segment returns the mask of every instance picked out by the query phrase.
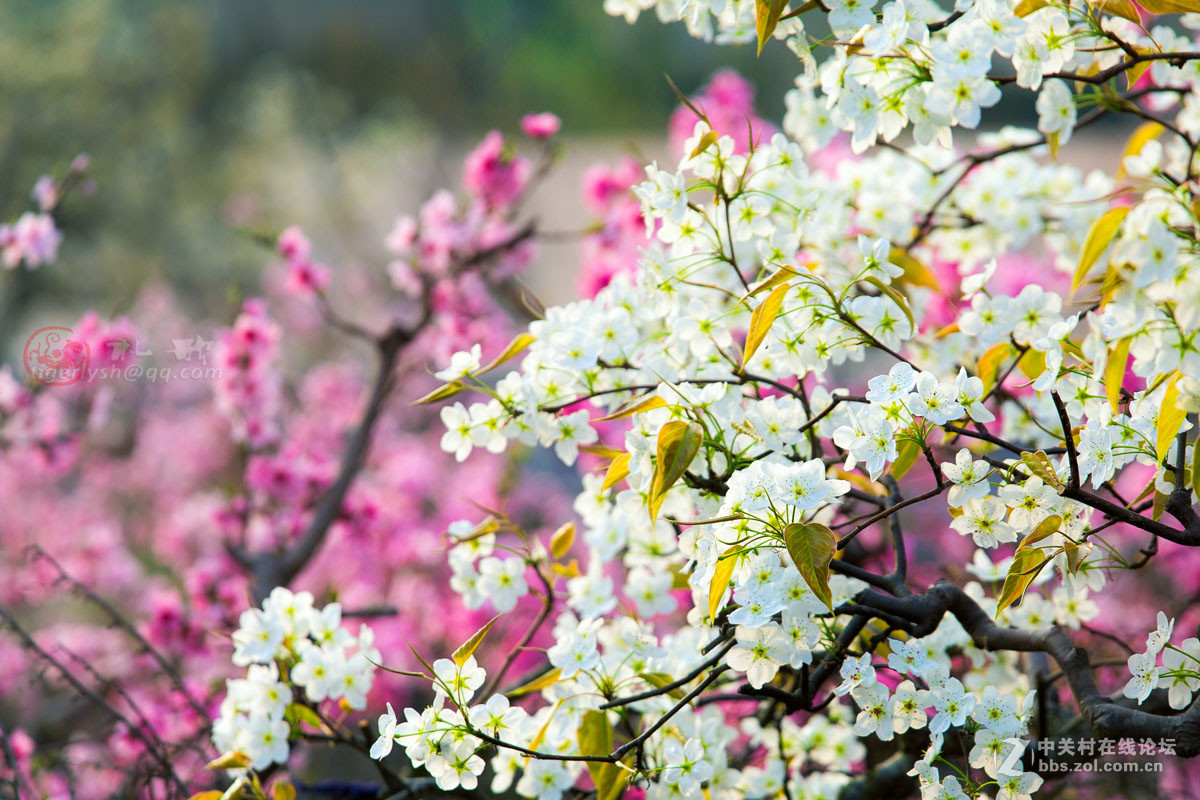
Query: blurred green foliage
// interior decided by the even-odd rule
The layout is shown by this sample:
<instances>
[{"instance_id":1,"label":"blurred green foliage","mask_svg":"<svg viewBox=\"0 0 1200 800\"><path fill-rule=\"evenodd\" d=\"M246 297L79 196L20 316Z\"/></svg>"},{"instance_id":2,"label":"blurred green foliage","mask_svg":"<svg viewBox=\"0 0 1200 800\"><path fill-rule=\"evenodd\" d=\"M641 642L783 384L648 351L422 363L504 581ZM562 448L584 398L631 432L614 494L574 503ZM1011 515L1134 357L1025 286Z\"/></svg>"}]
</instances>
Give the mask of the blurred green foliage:
<instances>
[{"instance_id":1,"label":"blurred green foliage","mask_svg":"<svg viewBox=\"0 0 1200 800\"><path fill-rule=\"evenodd\" d=\"M102 313L120 313L147 278L165 277L196 309L228 314L228 286L255 287L265 257L262 249L236 230L235 219L273 227L296 222L336 236L327 257L345 257L333 244L366 260L381 256L373 238L400 209L393 204L433 188L434 166L488 127L514 129L521 113L552 109L564 118L568 135L661 130L676 101L662 75L668 72L685 91L697 89L718 66L732 64L758 81L767 116L778 119L796 64L785 48L773 48L757 61L750 48L714 48L690 39L680 25L662 25L650 13L634 26L604 14L597 0L0 0L0 109L0 217L11 219L28 207L28 190L41 173L61 170L79 151L91 154L97 191L91 198L70 197L62 212L67 237L57 265L34 273L18 270L3 276L1 313L6 328L36 313L39 320L96 303ZM372 186L372 182L407 184L404 192Z\"/></svg>"}]
</instances>

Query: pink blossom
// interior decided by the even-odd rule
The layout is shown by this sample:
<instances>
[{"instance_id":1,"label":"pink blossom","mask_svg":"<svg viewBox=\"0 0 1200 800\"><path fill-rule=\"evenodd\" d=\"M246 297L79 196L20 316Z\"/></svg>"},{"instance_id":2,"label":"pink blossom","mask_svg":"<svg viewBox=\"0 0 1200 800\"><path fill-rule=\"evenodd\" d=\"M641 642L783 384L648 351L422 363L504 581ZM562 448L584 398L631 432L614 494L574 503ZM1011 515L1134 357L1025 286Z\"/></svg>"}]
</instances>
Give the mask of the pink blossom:
<instances>
[{"instance_id":1,"label":"pink blossom","mask_svg":"<svg viewBox=\"0 0 1200 800\"><path fill-rule=\"evenodd\" d=\"M307 261L311 256L312 249L310 241L299 226L290 226L280 234L277 245L280 253L290 262L301 261Z\"/></svg>"},{"instance_id":2,"label":"pink blossom","mask_svg":"<svg viewBox=\"0 0 1200 800\"><path fill-rule=\"evenodd\" d=\"M751 143L767 142L776 131L774 126L758 117L753 107L754 91L753 86L732 69L724 69L717 72L706 86L696 95L690 98L692 103L707 116L713 128L720 133L732 137L735 143L735 152L742 153L749 151ZM683 155L684 143L692 134L698 117L688 108L682 104L671 116L669 126L671 149L676 155Z\"/></svg>"},{"instance_id":3,"label":"pink blossom","mask_svg":"<svg viewBox=\"0 0 1200 800\"><path fill-rule=\"evenodd\" d=\"M561 119L551 112L544 112L533 114L529 114L522 118L521 123L522 131L531 138L539 139L552 137L558 132L561 126Z\"/></svg>"},{"instance_id":4,"label":"pink blossom","mask_svg":"<svg viewBox=\"0 0 1200 800\"><path fill-rule=\"evenodd\" d=\"M482 200L489 209L504 208L509 206L523 193L531 174L531 166L527 159L506 153L504 140L499 131L490 131L479 146L467 156L464 164L463 185L470 194Z\"/></svg>"}]
</instances>

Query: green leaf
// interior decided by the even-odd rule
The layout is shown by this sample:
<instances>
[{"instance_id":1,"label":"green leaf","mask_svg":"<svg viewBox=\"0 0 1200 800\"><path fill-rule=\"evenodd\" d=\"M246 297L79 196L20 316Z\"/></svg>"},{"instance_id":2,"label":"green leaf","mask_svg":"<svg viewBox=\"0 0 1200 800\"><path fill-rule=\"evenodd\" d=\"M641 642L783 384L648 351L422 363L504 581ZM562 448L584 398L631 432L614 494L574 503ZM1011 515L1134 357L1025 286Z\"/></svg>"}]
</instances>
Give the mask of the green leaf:
<instances>
[{"instance_id":1,"label":"green leaf","mask_svg":"<svg viewBox=\"0 0 1200 800\"><path fill-rule=\"evenodd\" d=\"M1060 131L1054 131L1046 134L1046 141L1051 159L1057 161L1060 145Z\"/></svg>"},{"instance_id":2,"label":"green leaf","mask_svg":"<svg viewBox=\"0 0 1200 800\"><path fill-rule=\"evenodd\" d=\"M1012 352L1012 345L1006 342L1001 342L989 348L980 358L977 364L977 374L983 382L984 394L990 392L995 385L1002 364L1008 359Z\"/></svg>"},{"instance_id":3,"label":"green leaf","mask_svg":"<svg viewBox=\"0 0 1200 800\"><path fill-rule=\"evenodd\" d=\"M496 615L478 630L465 642L458 648L454 652L452 657L457 666L462 667L478 648L500 615Z\"/></svg>"},{"instance_id":4,"label":"green leaf","mask_svg":"<svg viewBox=\"0 0 1200 800\"><path fill-rule=\"evenodd\" d=\"M1127 206L1120 206L1109 210L1095 220L1089 230L1085 240L1079 263L1074 274L1071 285L1071 295L1075 292L1082 283L1090 270L1114 239L1120 226L1130 210Z\"/></svg>"},{"instance_id":5,"label":"green leaf","mask_svg":"<svg viewBox=\"0 0 1200 800\"><path fill-rule=\"evenodd\" d=\"M1035 452L1023 452L1020 459L1032 474L1042 479L1045 484L1052 486L1061 492L1064 486L1045 451L1039 450Z\"/></svg>"},{"instance_id":6,"label":"green leaf","mask_svg":"<svg viewBox=\"0 0 1200 800\"><path fill-rule=\"evenodd\" d=\"M1179 405L1178 382L1181 377L1177 370L1167 385L1159 411L1156 435L1156 454L1157 464L1162 464L1174 438L1178 433L1180 428L1186 417L1187 411Z\"/></svg>"},{"instance_id":7,"label":"green leaf","mask_svg":"<svg viewBox=\"0 0 1200 800\"><path fill-rule=\"evenodd\" d=\"M765 338L781 309L784 298L791 287L790 283L783 283L772 290L768 297L753 310L740 366L744 369Z\"/></svg>"},{"instance_id":8,"label":"green leaf","mask_svg":"<svg viewBox=\"0 0 1200 800\"><path fill-rule=\"evenodd\" d=\"M1119 412L1119 405L1120 393L1124 379L1131 342L1131 337L1126 337L1119 340L1114 347L1109 347L1104 372L1104 384L1107 397L1114 414Z\"/></svg>"},{"instance_id":9,"label":"green leaf","mask_svg":"<svg viewBox=\"0 0 1200 800\"><path fill-rule=\"evenodd\" d=\"M911 438L905 438L898 444L898 454L892 466L891 473L892 477L897 480L901 479L916 462L922 451L919 443Z\"/></svg>"},{"instance_id":10,"label":"green leaf","mask_svg":"<svg viewBox=\"0 0 1200 800\"><path fill-rule=\"evenodd\" d=\"M1060 529L1062 522L1062 518L1058 515L1051 515L1044 520L1029 534L1020 542L1018 549L1028 547L1048 537Z\"/></svg>"},{"instance_id":11,"label":"green leaf","mask_svg":"<svg viewBox=\"0 0 1200 800\"><path fill-rule=\"evenodd\" d=\"M1021 599L1041 570L1049 560L1038 548L1018 549L1008 573L1005 578L997 604L997 618L1003 610Z\"/></svg>"},{"instance_id":12,"label":"green leaf","mask_svg":"<svg viewBox=\"0 0 1200 800\"><path fill-rule=\"evenodd\" d=\"M699 451L703 440L703 430L698 424L681 420L672 420L665 424L660 431L657 440L657 461L648 501L651 520L656 521L662 501L668 491L683 474Z\"/></svg>"},{"instance_id":13,"label":"green leaf","mask_svg":"<svg viewBox=\"0 0 1200 800\"><path fill-rule=\"evenodd\" d=\"M709 594L709 619L715 619L722 600L729 585L733 571L738 561L736 554L740 548L736 544L727 550L718 560L715 566L715 571L710 583Z\"/></svg>"},{"instance_id":14,"label":"green leaf","mask_svg":"<svg viewBox=\"0 0 1200 800\"><path fill-rule=\"evenodd\" d=\"M555 684L559 679L561 675L561 668L554 668L538 677L533 679L524 684L506 693L507 697L513 697L520 696L541 690Z\"/></svg>"},{"instance_id":15,"label":"green leaf","mask_svg":"<svg viewBox=\"0 0 1200 800\"><path fill-rule=\"evenodd\" d=\"M766 41L770 38L778 24L781 15L790 0L755 0L755 7L757 42L757 51L760 55Z\"/></svg>"},{"instance_id":16,"label":"green leaf","mask_svg":"<svg viewBox=\"0 0 1200 800\"><path fill-rule=\"evenodd\" d=\"M784 540L788 552L810 590L832 611L832 594L829 585L830 575L829 566L836 552L837 538L827 526L816 523L800 523L787 526L784 532Z\"/></svg>"},{"instance_id":17,"label":"green leaf","mask_svg":"<svg viewBox=\"0 0 1200 800\"><path fill-rule=\"evenodd\" d=\"M556 559L560 559L566 555L572 545L575 538L576 530L574 522L567 522L554 532L550 541L550 547L551 555Z\"/></svg>"},{"instance_id":18,"label":"green leaf","mask_svg":"<svg viewBox=\"0 0 1200 800\"><path fill-rule=\"evenodd\" d=\"M296 790L292 784L286 781L277 781L273 787L273 800L296 800L297 795Z\"/></svg>"}]
</instances>

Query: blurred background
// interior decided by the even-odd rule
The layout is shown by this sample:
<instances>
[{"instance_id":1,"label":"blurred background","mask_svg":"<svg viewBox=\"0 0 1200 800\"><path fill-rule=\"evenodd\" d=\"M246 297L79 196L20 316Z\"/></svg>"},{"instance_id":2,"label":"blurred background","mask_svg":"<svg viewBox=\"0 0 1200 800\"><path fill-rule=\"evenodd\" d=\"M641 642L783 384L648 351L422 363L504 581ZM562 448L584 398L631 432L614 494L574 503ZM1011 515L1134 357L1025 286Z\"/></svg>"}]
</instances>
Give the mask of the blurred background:
<instances>
[{"instance_id":1,"label":"blurred background","mask_svg":"<svg viewBox=\"0 0 1200 800\"><path fill-rule=\"evenodd\" d=\"M521 114L550 109L564 118L565 157L536 199L544 230L578 228L584 217L578 194L578 174L590 163L630 152L647 161L665 155L665 122L677 102L664 76L691 94L721 66L733 66L758 85L760 115L777 122L798 64L784 47L768 47L758 60L750 47L715 47L690 38L681 24L664 25L650 12L633 26L603 13L601 0L255 0L0 0L0 213L11 220L29 205L28 190L42 172L61 173L76 152L90 153L97 192L90 198L71 197L61 212L66 235L58 265L37 271L15 270L0 290L3 348L30 325L74 318L86 306L107 316L123 312L147 279L168 279L195 314L229 318L239 295L255 291L269 254L239 227L276 231L300 223L316 241L318 257L334 265L386 263L381 241L397 213L413 211L434 188L457 185L462 153L490 128L515 131ZM571 297L576 251L567 242L544 250L530 280L547 301ZM1119 133L1100 131L1092 136L1119 142Z\"/></svg>"}]
</instances>

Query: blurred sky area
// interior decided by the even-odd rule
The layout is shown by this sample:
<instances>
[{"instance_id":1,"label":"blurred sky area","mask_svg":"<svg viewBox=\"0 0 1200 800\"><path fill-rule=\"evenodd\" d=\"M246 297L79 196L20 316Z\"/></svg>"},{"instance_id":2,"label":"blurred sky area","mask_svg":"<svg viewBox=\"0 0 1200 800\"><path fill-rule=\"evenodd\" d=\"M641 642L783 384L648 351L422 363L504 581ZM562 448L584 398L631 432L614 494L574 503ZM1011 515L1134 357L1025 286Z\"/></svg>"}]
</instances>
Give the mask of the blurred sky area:
<instances>
[{"instance_id":1,"label":"blurred sky area","mask_svg":"<svg viewBox=\"0 0 1200 800\"><path fill-rule=\"evenodd\" d=\"M326 261L384 262L381 238L397 213L410 210L438 186L456 186L462 151L490 127L513 131L524 112L551 110L562 116L569 155L553 190L570 195L554 206L569 219L584 220L574 187L583 164L634 149L655 156L676 100L663 75L669 74L684 91L693 92L720 66L733 66L758 85L760 114L777 122L798 64L784 46L768 47L757 60L751 47L715 47L689 38L681 25L662 25L651 12L634 26L604 14L598 0L0 0L0 217L11 219L28 207L28 190L42 172L60 171L79 151L91 154L97 190L91 198L69 198L62 213L66 237L58 265L35 272L15 271L0 289L0 314L6 327L95 305L106 315L124 311L146 279L165 278L197 311L228 319L233 295L254 291L269 254L230 222L242 219L273 231L296 222L310 231Z\"/></svg>"}]
</instances>

